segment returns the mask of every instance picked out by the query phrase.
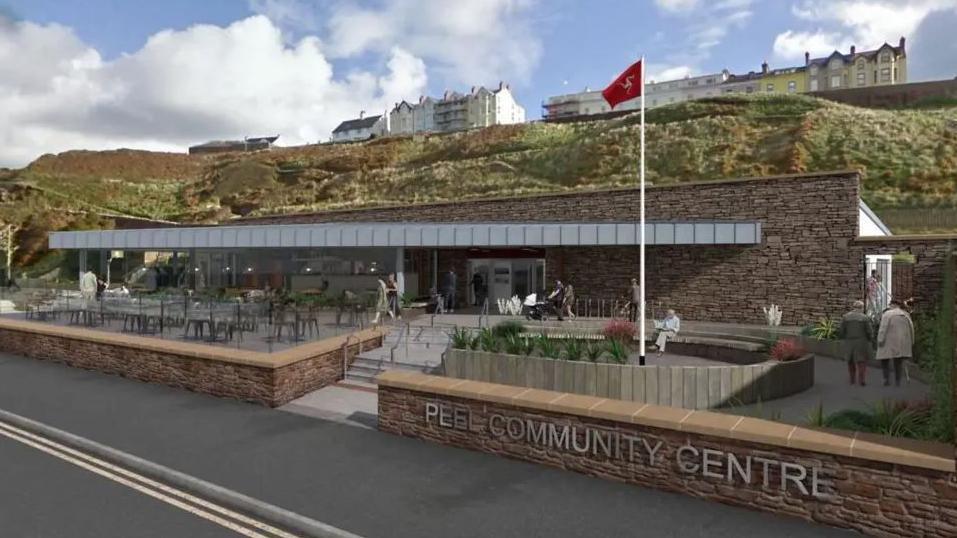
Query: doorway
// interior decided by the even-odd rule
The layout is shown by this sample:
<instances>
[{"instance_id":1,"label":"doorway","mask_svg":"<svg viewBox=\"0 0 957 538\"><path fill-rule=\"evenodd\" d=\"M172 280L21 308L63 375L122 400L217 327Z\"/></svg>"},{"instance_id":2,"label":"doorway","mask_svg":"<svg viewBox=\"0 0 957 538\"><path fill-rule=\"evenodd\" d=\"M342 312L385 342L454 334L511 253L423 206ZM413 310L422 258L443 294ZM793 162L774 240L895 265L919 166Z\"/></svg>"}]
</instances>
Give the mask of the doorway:
<instances>
[{"instance_id":1,"label":"doorway","mask_svg":"<svg viewBox=\"0 0 957 538\"><path fill-rule=\"evenodd\" d=\"M544 288L545 260L536 258L521 258L517 259L472 259L468 261L468 295L469 303L475 305L481 305L487 296L490 303L494 303L499 299L508 299L513 296L517 296L522 299L530 293L541 293Z\"/></svg>"}]
</instances>

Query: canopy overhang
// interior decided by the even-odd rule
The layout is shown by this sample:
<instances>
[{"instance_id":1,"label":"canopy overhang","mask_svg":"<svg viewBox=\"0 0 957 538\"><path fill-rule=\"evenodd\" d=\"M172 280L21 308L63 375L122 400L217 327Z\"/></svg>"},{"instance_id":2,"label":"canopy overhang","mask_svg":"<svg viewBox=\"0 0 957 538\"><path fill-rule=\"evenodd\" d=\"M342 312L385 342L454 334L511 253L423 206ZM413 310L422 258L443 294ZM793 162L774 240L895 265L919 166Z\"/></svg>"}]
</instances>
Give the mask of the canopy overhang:
<instances>
[{"instance_id":1,"label":"canopy overhang","mask_svg":"<svg viewBox=\"0 0 957 538\"><path fill-rule=\"evenodd\" d=\"M420 247L433 248L468 247L634 246L639 244L639 224L635 222L567 223L319 223L313 224L188 227L118 230L52 232L49 237L50 249L170 250L233 248L315 248L338 247ZM752 245L761 243L761 223L753 221L696 221L692 222L646 222L646 240L648 245Z\"/></svg>"}]
</instances>

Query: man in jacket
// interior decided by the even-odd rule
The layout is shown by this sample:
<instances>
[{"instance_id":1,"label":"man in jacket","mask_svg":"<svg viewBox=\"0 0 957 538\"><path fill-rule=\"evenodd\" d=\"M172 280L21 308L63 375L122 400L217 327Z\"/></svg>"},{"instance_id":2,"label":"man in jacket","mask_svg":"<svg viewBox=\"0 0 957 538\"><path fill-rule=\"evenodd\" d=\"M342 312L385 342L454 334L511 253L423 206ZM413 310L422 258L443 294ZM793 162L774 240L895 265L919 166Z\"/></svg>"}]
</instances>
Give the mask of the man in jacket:
<instances>
[{"instance_id":1,"label":"man in jacket","mask_svg":"<svg viewBox=\"0 0 957 538\"><path fill-rule=\"evenodd\" d=\"M629 304L629 313L630 321L634 322L638 321L638 317L641 300L641 289L637 278L631 278L631 285L629 289L631 300Z\"/></svg>"},{"instance_id":2,"label":"man in jacket","mask_svg":"<svg viewBox=\"0 0 957 538\"><path fill-rule=\"evenodd\" d=\"M457 280L457 276L451 267L445 275L442 288L446 303L445 308L447 312L454 313L456 300Z\"/></svg>"},{"instance_id":3,"label":"man in jacket","mask_svg":"<svg viewBox=\"0 0 957 538\"><path fill-rule=\"evenodd\" d=\"M881 320L877 338L878 345L876 358L881 362L885 387L890 385L890 366L893 362L896 386L900 385L904 360L911 357L914 338L914 330L911 318L901 307L899 300L895 298L890 301L889 309L883 313Z\"/></svg>"},{"instance_id":4,"label":"man in jacket","mask_svg":"<svg viewBox=\"0 0 957 538\"><path fill-rule=\"evenodd\" d=\"M861 386L865 386L865 379L868 360L870 356L874 340L873 328L870 318L864 313L865 305L863 301L854 301L852 310L844 315L838 329L838 337L843 340L851 386L856 382Z\"/></svg>"}]
</instances>

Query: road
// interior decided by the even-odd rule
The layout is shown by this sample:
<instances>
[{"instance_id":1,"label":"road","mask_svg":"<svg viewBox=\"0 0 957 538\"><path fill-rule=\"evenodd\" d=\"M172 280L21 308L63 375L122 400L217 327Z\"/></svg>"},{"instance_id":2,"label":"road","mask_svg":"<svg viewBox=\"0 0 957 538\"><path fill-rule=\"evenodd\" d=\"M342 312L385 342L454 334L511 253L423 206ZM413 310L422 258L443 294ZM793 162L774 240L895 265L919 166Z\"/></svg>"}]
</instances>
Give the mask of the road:
<instances>
[{"instance_id":1,"label":"road","mask_svg":"<svg viewBox=\"0 0 957 538\"><path fill-rule=\"evenodd\" d=\"M560 470L386 434L238 402L7 355L0 355L0 408L88 438L368 538L473 537L513 537L666 536L806 537L853 536L846 532L801 521L698 500L690 497L611 482ZM32 493L34 511L58 519L84 510L89 500L54 493L47 502L42 492L56 487L59 474L74 474L46 456L19 454L17 476L20 483L38 477ZM144 529L154 524L166 509L144 502ZM72 527L97 536L94 518L87 522L73 520ZM0 522L23 508L0 502ZM16 495L17 481L0 483L5 498ZM182 524L180 514L170 517L170 525ZM132 504L123 514L139 514ZM145 532L119 536L151 536ZM189 532L166 535L194 536Z\"/></svg>"}]
</instances>

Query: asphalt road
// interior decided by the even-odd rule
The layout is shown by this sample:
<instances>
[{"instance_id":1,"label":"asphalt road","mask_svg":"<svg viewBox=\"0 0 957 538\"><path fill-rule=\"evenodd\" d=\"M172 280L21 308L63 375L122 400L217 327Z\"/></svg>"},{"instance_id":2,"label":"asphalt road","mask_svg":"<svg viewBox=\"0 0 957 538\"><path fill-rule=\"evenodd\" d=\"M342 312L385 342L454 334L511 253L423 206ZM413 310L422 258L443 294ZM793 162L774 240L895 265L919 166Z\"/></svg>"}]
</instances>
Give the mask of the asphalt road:
<instances>
[{"instance_id":1,"label":"asphalt road","mask_svg":"<svg viewBox=\"0 0 957 538\"><path fill-rule=\"evenodd\" d=\"M0 536L27 538L56 538L155 537L187 536L198 538L230 538L238 535L228 529L152 498L6 437L0 436Z\"/></svg>"},{"instance_id":2,"label":"asphalt road","mask_svg":"<svg viewBox=\"0 0 957 538\"><path fill-rule=\"evenodd\" d=\"M474 537L570 537L645 536L821 537L854 535L846 532L801 521L708 502L681 495L610 482L560 470L404 438L238 402L7 355L0 355L0 408L37 420L369 538ZM20 460L26 467L17 471L23 481L35 473L54 485L61 466L38 457ZM50 518L60 519L66 503L81 511L86 500L54 497L48 504ZM2 500L16 495L17 483L2 481ZM10 516L10 505L0 502L0 522ZM155 523L156 519L144 519L143 529ZM82 528L85 523L76 521L73 528ZM190 532L165 535L194 536ZM120 536L150 536L133 533Z\"/></svg>"}]
</instances>

